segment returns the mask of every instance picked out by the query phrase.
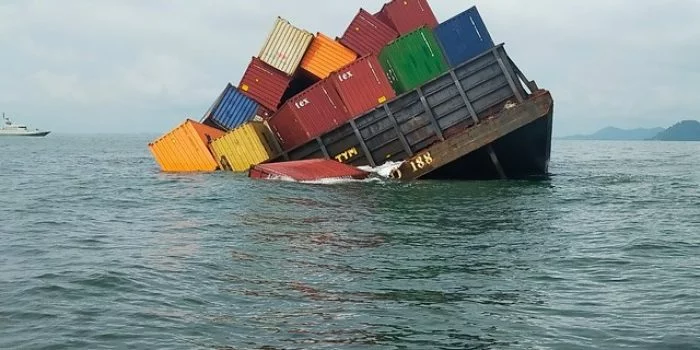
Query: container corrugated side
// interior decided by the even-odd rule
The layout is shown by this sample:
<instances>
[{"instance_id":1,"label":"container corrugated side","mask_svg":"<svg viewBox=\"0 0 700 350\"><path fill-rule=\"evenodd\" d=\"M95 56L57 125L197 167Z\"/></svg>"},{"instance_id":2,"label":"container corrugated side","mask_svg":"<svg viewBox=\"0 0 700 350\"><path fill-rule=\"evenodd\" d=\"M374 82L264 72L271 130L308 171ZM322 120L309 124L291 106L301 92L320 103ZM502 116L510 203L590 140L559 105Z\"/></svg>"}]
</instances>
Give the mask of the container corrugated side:
<instances>
[{"instance_id":1,"label":"container corrugated side","mask_svg":"<svg viewBox=\"0 0 700 350\"><path fill-rule=\"evenodd\" d=\"M376 106L394 98L396 94L386 76L379 62L378 58L374 55L369 55L359 59L338 71L333 73L330 78L333 82L350 115L356 116L376 107Z\"/></svg>"},{"instance_id":2,"label":"container corrugated side","mask_svg":"<svg viewBox=\"0 0 700 350\"><path fill-rule=\"evenodd\" d=\"M246 70L238 86L241 91L264 107L272 112L276 111L279 105L282 101L282 98L292 79L285 73L275 68L255 57L253 57ZM261 115L266 118L270 115Z\"/></svg>"},{"instance_id":3,"label":"container corrugated side","mask_svg":"<svg viewBox=\"0 0 700 350\"><path fill-rule=\"evenodd\" d=\"M339 41L362 57L372 54L377 55L381 52L382 48L395 39L400 35L392 28L364 9L360 9L358 14L354 17L342 36Z\"/></svg>"},{"instance_id":4,"label":"container corrugated side","mask_svg":"<svg viewBox=\"0 0 700 350\"><path fill-rule=\"evenodd\" d=\"M223 131L205 125L189 119L187 120L158 139L148 145L151 152L163 172L204 172L217 170L218 166L211 153L208 148L208 142L224 135Z\"/></svg>"},{"instance_id":5,"label":"container corrugated side","mask_svg":"<svg viewBox=\"0 0 700 350\"><path fill-rule=\"evenodd\" d=\"M448 62L453 68L468 60L494 47L494 43L487 28L484 23L476 7L474 6L438 25L434 31L436 37L442 47Z\"/></svg>"},{"instance_id":6,"label":"container corrugated side","mask_svg":"<svg viewBox=\"0 0 700 350\"><path fill-rule=\"evenodd\" d=\"M304 57L301 62L300 67L305 71L320 79L325 79L333 72L354 61L358 57L355 52L329 37L321 33L317 33L316 37L312 41Z\"/></svg>"},{"instance_id":7,"label":"container corrugated side","mask_svg":"<svg viewBox=\"0 0 700 350\"><path fill-rule=\"evenodd\" d=\"M274 26L260 52L258 56L260 59L273 67L291 76L295 73L314 36L312 33L294 26L285 19L278 17L275 22Z\"/></svg>"},{"instance_id":8,"label":"container corrugated side","mask_svg":"<svg viewBox=\"0 0 700 350\"><path fill-rule=\"evenodd\" d=\"M438 21L427 0L393 0L384 5L380 11L375 16L382 21L393 28L401 35L409 33L423 26L433 29L438 25Z\"/></svg>"},{"instance_id":9,"label":"container corrugated side","mask_svg":"<svg viewBox=\"0 0 700 350\"><path fill-rule=\"evenodd\" d=\"M283 107L268 120L268 124L279 140L282 149L287 150L302 144L315 137L345 122L351 117L332 83L327 78L315 84L287 101Z\"/></svg>"},{"instance_id":10,"label":"container corrugated side","mask_svg":"<svg viewBox=\"0 0 700 350\"><path fill-rule=\"evenodd\" d=\"M210 147L215 159L219 165L220 169L236 172L243 172L248 171L251 166L259 164L268 160L275 154L272 144L273 136L267 126L261 122L255 121L251 121L227 133L223 136L211 142Z\"/></svg>"},{"instance_id":11,"label":"container corrugated side","mask_svg":"<svg viewBox=\"0 0 700 350\"><path fill-rule=\"evenodd\" d=\"M233 129L253 118L256 114L260 112L260 106L255 101L248 97L229 83L209 109L202 119L202 123L211 126L218 127L225 131Z\"/></svg>"},{"instance_id":12,"label":"container corrugated side","mask_svg":"<svg viewBox=\"0 0 700 350\"><path fill-rule=\"evenodd\" d=\"M397 94L401 94L415 88L447 71L449 67L443 55L442 50L436 40L432 31L426 26L397 39L383 49L380 55L380 62L388 78Z\"/></svg>"}]
</instances>

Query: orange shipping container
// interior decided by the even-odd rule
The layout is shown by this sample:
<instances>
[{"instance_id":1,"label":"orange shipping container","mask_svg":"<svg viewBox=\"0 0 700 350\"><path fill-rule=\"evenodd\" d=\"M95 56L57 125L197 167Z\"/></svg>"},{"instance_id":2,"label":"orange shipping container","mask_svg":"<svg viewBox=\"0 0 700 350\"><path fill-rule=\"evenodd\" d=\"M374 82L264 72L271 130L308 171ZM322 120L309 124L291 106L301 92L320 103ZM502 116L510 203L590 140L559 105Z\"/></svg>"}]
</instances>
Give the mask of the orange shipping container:
<instances>
[{"instance_id":1,"label":"orange shipping container","mask_svg":"<svg viewBox=\"0 0 700 350\"><path fill-rule=\"evenodd\" d=\"M216 129L194 121L189 119L158 139L149 144L149 148L163 172L187 172L212 171L217 170L218 166L209 150L208 145L210 141L218 138L224 135L223 131Z\"/></svg>"},{"instance_id":2,"label":"orange shipping container","mask_svg":"<svg viewBox=\"0 0 700 350\"><path fill-rule=\"evenodd\" d=\"M340 43L321 33L317 33L303 59L300 66L303 70L321 79L325 79L333 72L343 67L352 62L357 58L357 54L353 51Z\"/></svg>"}]
</instances>

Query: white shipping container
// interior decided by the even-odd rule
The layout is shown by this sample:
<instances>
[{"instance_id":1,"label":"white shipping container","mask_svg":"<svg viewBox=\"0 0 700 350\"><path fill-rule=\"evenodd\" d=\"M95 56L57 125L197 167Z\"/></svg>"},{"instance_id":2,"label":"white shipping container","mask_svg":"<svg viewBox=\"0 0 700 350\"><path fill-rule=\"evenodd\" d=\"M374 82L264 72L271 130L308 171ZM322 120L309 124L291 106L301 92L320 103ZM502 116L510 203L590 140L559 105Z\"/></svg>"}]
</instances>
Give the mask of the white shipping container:
<instances>
[{"instance_id":1,"label":"white shipping container","mask_svg":"<svg viewBox=\"0 0 700 350\"><path fill-rule=\"evenodd\" d=\"M259 54L258 58L270 65L289 75L293 75L298 67L314 37L312 33L296 27L292 25L285 19L278 17L273 28Z\"/></svg>"}]
</instances>

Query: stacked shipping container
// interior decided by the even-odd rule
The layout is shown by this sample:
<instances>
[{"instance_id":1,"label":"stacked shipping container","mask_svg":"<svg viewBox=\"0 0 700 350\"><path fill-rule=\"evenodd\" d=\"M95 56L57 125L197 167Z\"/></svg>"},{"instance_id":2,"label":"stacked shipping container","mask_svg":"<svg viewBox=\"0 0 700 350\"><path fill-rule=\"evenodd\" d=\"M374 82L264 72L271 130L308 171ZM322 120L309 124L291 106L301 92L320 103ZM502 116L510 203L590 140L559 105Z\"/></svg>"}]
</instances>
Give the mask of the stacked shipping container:
<instances>
[{"instance_id":1,"label":"stacked shipping container","mask_svg":"<svg viewBox=\"0 0 700 350\"><path fill-rule=\"evenodd\" d=\"M381 67L377 58L373 54L362 58L334 73L331 78L336 89L348 111L351 116L356 116L365 112L395 97L396 95Z\"/></svg>"},{"instance_id":2,"label":"stacked shipping container","mask_svg":"<svg viewBox=\"0 0 700 350\"><path fill-rule=\"evenodd\" d=\"M334 129L343 130L348 120L359 117L393 101L397 95L407 93L455 66L494 46L475 6L439 25L427 0L391 0L375 16L361 8L340 38L334 40L320 32L315 36L280 17L276 18L274 25L258 55L252 59L239 83L239 90L229 84L203 118L204 125L190 120L149 145L163 171L210 171L216 168L243 172L252 165L277 157L281 150L289 151ZM255 116L263 117L265 123L251 121ZM221 130L232 130L225 134ZM182 160L176 155L180 151Z\"/></svg>"},{"instance_id":3,"label":"stacked shipping container","mask_svg":"<svg viewBox=\"0 0 700 350\"><path fill-rule=\"evenodd\" d=\"M395 91L400 94L411 90L448 70L448 66L441 50L431 30L425 26L400 37L385 47L380 54L380 61Z\"/></svg>"},{"instance_id":4,"label":"stacked shipping container","mask_svg":"<svg viewBox=\"0 0 700 350\"><path fill-rule=\"evenodd\" d=\"M253 118L257 114L266 114L256 102L246 96L239 90L235 88L229 83L205 115L202 122L206 125L224 130L231 130Z\"/></svg>"},{"instance_id":5,"label":"stacked shipping container","mask_svg":"<svg viewBox=\"0 0 700 350\"><path fill-rule=\"evenodd\" d=\"M163 172L171 172L215 171L218 165L207 148L207 144L212 140L223 136L224 132L189 119L169 132L160 138L149 144L149 148Z\"/></svg>"},{"instance_id":6,"label":"stacked shipping container","mask_svg":"<svg viewBox=\"0 0 700 350\"><path fill-rule=\"evenodd\" d=\"M381 10L375 15L381 21L390 26L401 35L409 33L423 26L433 29L439 24L427 0L393 0L383 6Z\"/></svg>"},{"instance_id":7,"label":"stacked shipping container","mask_svg":"<svg viewBox=\"0 0 700 350\"><path fill-rule=\"evenodd\" d=\"M371 54L378 55L383 47L400 35L395 30L378 19L373 15L361 8L358 14L354 18L339 41L346 46L353 50L361 56L365 56Z\"/></svg>"},{"instance_id":8,"label":"stacked shipping container","mask_svg":"<svg viewBox=\"0 0 700 350\"><path fill-rule=\"evenodd\" d=\"M291 82L291 77L264 62L257 57L253 57L239 84L240 89L245 94L272 112L276 111L278 106L281 102L284 94ZM262 117L269 117L263 114Z\"/></svg>"},{"instance_id":9,"label":"stacked shipping container","mask_svg":"<svg viewBox=\"0 0 700 350\"><path fill-rule=\"evenodd\" d=\"M458 15L438 25L435 31L435 35L440 43L445 55L445 57L451 66L455 67L487 50L491 49L494 45L490 35L484 24L476 7L472 7Z\"/></svg>"},{"instance_id":10,"label":"stacked shipping container","mask_svg":"<svg viewBox=\"0 0 700 350\"><path fill-rule=\"evenodd\" d=\"M221 170L227 170L237 172L243 172L248 170L252 165L256 165L266 161L279 152L274 146L275 142L269 128L261 122L253 121L245 124L227 133L221 137L212 141L210 147L215 159Z\"/></svg>"},{"instance_id":11,"label":"stacked shipping container","mask_svg":"<svg viewBox=\"0 0 700 350\"><path fill-rule=\"evenodd\" d=\"M301 63L301 69L310 74L320 79L325 79L333 72L352 62L357 58L357 54L340 43L320 33L319 32L312 42Z\"/></svg>"},{"instance_id":12,"label":"stacked shipping container","mask_svg":"<svg viewBox=\"0 0 700 350\"><path fill-rule=\"evenodd\" d=\"M288 21L280 17L278 17L272 30L269 35L258 56L263 61L275 68L291 76L295 73L309 45L313 39L313 34L309 32L291 25Z\"/></svg>"},{"instance_id":13,"label":"stacked shipping container","mask_svg":"<svg viewBox=\"0 0 700 350\"><path fill-rule=\"evenodd\" d=\"M345 122L351 117L344 105L334 86L329 79L325 79L315 84L306 90L288 100L268 121L270 128L277 136L283 150L289 150Z\"/></svg>"}]
</instances>

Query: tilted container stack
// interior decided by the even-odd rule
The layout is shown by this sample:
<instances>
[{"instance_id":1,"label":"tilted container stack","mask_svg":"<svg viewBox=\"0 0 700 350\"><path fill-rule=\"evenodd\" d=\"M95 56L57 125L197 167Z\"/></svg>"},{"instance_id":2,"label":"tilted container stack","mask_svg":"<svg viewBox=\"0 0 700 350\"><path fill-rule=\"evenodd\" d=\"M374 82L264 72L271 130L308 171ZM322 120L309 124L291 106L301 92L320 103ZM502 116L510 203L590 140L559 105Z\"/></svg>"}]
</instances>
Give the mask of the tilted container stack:
<instances>
[{"instance_id":1,"label":"tilted container stack","mask_svg":"<svg viewBox=\"0 0 700 350\"><path fill-rule=\"evenodd\" d=\"M356 52L359 56L375 55L379 55L383 47L400 36L394 29L363 9L360 9L358 14L354 17L342 36L338 41L346 46Z\"/></svg>"},{"instance_id":2,"label":"tilted container stack","mask_svg":"<svg viewBox=\"0 0 700 350\"><path fill-rule=\"evenodd\" d=\"M245 95L229 83L204 116L202 120L203 124L226 131L233 129L246 122L252 119L258 114L263 115L268 114L256 102Z\"/></svg>"},{"instance_id":3,"label":"tilted container stack","mask_svg":"<svg viewBox=\"0 0 700 350\"><path fill-rule=\"evenodd\" d=\"M314 37L312 33L294 26L288 21L278 16L272 30L269 34L267 39L260 51L258 58L275 68L291 76L295 73L309 46Z\"/></svg>"},{"instance_id":4,"label":"tilted container stack","mask_svg":"<svg viewBox=\"0 0 700 350\"><path fill-rule=\"evenodd\" d=\"M212 141L210 147L215 160L218 164L221 170L226 170L236 172L243 172L248 171L251 166L259 164L268 160L279 152L276 142L268 127L261 122L257 121L251 121L239 127Z\"/></svg>"},{"instance_id":5,"label":"tilted container stack","mask_svg":"<svg viewBox=\"0 0 700 350\"><path fill-rule=\"evenodd\" d=\"M193 172L212 171L217 170L218 166L211 154L207 146L210 141L224 135L224 131L187 119L187 120L163 136L149 144L149 148L163 172Z\"/></svg>"},{"instance_id":6,"label":"tilted container stack","mask_svg":"<svg viewBox=\"0 0 700 350\"><path fill-rule=\"evenodd\" d=\"M493 41L476 7L471 8L441 23L435 28L434 32L445 54L445 56L450 66L455 67L487 50L491 49L494 45Z\"/></svg>"},{"instance_id":7,"label":"tilted container stack","mask_svg":"<svg viewBox=\"0 0 700 350\"><path fill-rule=\"evenodd\" d=\"M246 70L239 84L239 89L247 96L256 101L272 113L276 111L282 100L284 94L287 90L292 80L290 76L264 62L257 57L253 57ZM260 115L266 118L271 115Z\"/></svg>"},{"instance_id":8,"label":"tilted container stack","mask_svg":"<svg viewBox=\"0 0 700 350\"><path fill-rule=\"evenodd\" d=\"M305 55L301 62L300 67L303 71L311 75L320 79L325 79L333 72L351 63L357 58L357 54L337 41L321 33L317 33Z\"/></svg>"},{"instance_id":9,"label":"tilted container stack","mask_svg":"<svg viewBox=\"0 0 700 350\"><path fill-rule=\"evenodd\" d=\"M376 56L372 55L368 55L352 63L333 73L330 78L348 111L351 116L357 116L395 97L396 95L381 66Z\"/></svg>"},{"instance_id":10,"label":"tilted container stack","mask_svg":"<svg viewBox=\"0 0 700 350\"><path fill-rule=\"evenodd\" d=\"M331 81L324 79L288 100L268 121L269 126L278 139L283 150L289 150L345 122L351 117Z\"/></svg>"},{"instance_id":11,"label":"tilted container stack","mask_svg":"<svg viewBox=\"0 0 700 350\"><path fill-rule=\"evenodd\" d=\"M384 48L380 55L380 62L395 91L400 94L411 90L448 70L448 66L441 49L431 30L424 26L395 40Z\"/></svg>"},{"instance_id":12,"label":"tilted container stack","mask_svg":"<svg viewBox=\"0 0 700 350\"><path fill-rule=\"evenodd\" d=\"M426 0L391 0L374 15L361 7L340 38L334 39L321 33L313 34L292 24L282 17L277 17L257 56L252 58L237 87L229 84L206 113L201 123L189 120L149 145L162 171L211 171L217 169L241 171L268 160L324 158L355 164L378 165L388 160L402 160L419 150L450 135L454 130L472 125L475 119L467 116L472 111L478 115L509 101L517 89L507 81L508 58L502 48L495 46L475 6L440 24ZM456 84L464 86L461 96ZM503 70L498 64L500 58L504 64ZM266 122L252 121L259 117Z\"/></svg>"},{"instance_id":13,"label":"tilted container stack","mask_svg":"<svg viewBox=\"0 0 700 350\"><path fill-rule=\"evenodd\" d=\"M427 0L392 0L384 5L380 11L375 14L377 18L394 29L401 35L407 34L421 27L425 26L431 29L435 28L439 24Z\"/></svg>"}]
</instances>

